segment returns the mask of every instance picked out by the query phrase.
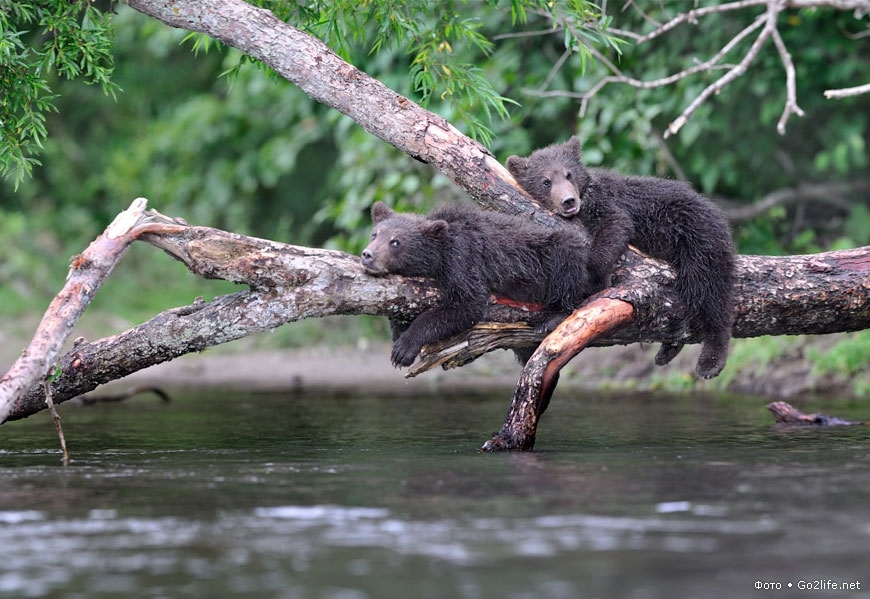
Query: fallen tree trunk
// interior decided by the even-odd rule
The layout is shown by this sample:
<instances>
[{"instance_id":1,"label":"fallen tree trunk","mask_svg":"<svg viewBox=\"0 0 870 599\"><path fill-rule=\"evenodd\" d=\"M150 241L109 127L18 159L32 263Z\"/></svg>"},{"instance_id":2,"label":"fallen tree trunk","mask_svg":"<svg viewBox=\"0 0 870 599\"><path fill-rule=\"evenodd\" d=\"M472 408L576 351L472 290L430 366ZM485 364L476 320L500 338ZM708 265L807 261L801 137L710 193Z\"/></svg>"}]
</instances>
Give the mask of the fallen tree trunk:
<instances>
[{"instance_id":1,"label":"fallen tree trunk","mask_svg":"<svg viewBox=\"0 0 870 599\"><path fill-rule=\"evenodd\" d=\"M137 237L180 259L194 274L249 285L248 290L169 310L126 332L91 343L81 339L59 360L60 374L50 383L55 403L61 403L149 366L301 319L337 314L369 314L408 319L437 303L440 293L426 281L395 277L372 277L364 272L357 257L342 252L300 247L238 235L205 227L188 226L150 210L146 216L150 226ZM531 449L542 397L552 392L552 378L564 364L586 346L662 342L698 342L693 330L684 330L680 303L672 288L674 273L665 263L628 252L617 270L614 286L598 294L548 337L526 366L514 396L511 412L533 415L526 419L509 418L499 435L499 449ZM866 329L870 320L870 249L866 248L806 256L777 257L739 256L735 335L745 337L773 334L811 334ZM494 297L486 323L426 351L422 361L409 372L413 375L433 367L462 365L493 349L535 346L543 337L524 324L530 312L498 303ZM27 391L9 402L7 420L21 419L46 408L43 385L32 383ZM603 310L601 317L589 312L591 305Z\"/></svg>"},{"instance_id":2,"label":"fallen tree trunk","mask_svg":"<svg viewBox=\"0 0 870 599\"><path fill-rule=\"evenodd\" d=\"M768 335L823 334L867 329L870 316L870 247L856 249L811 255L779 257L761 256L738 256L736 263L736 280L734 337L754 337ZM625 333L610 334L629 325L636 329L644 328L641 323L651 323L665 331L674 324L672 308L658 311L663 305L650 298L661 298L666 302L675 299L648 288L648 295L641 297L637 292L646 286L627 276L622 282L579 309L548 336L528 361L519 380L503 428L482 446L485 451L530 450L534 446L537 423L546 406L560 368L587 346L598 343L602 338L612 340ZM694 332L686 331L681 335L664 340L671 343L695 343L701 341ZM655 313L666 317L666 321L657 320Z\"/></svg>"}]
</instances>

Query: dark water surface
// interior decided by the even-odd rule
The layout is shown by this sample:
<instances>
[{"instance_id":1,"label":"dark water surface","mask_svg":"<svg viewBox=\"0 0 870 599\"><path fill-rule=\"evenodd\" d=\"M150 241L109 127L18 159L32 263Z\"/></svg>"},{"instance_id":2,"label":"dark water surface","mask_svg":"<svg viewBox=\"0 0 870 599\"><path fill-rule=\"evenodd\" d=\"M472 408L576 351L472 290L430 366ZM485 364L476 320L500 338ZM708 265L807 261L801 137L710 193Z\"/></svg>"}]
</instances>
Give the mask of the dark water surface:
<instances>
[{"instance_id":1,"label":"dark water surface","mask_svg":"<svg viewBox=\"0 0 870 599\"><path fill-rule=\"evenodd\" d=\"M286 395L219 395L178 397L168 406L145 396L123 404L61 408L74 464L63 469L52 423L43 415L0 427L0 597L142 598L503 598L870 597L870 427L782 430L773 426L763 398L732 397L578 396L558 394L540 426L537 451L527 454L479 454L476 450L502 422L509 398L303 398ZM797 405L807 411L826 411L845 418L870 419L870 403L831 401ZM831 590L831 583L853 583L853 590Z\"/></svg>"}]
</instances>

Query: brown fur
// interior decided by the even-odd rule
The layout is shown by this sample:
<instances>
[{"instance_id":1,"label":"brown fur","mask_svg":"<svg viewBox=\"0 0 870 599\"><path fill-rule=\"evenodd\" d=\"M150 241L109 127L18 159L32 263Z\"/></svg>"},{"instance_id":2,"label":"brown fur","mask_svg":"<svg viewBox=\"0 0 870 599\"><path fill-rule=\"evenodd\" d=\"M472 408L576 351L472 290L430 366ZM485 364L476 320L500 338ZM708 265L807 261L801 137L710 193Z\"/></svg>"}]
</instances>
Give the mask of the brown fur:
<instances>
[{"instance_id":1,"label":"brown fur","mask_svg":"<svg viewBox=\"0 0 870 599\"><path fill-rule=\"evenodd\" d=\"M506 167L525 190L544 207L566 218L578 218L594 237L588 262L593 285L607 280L628 244L632 244L643 252L671 263L677 271L676 289L688 312L688 321L701 332L703 346L696 370L699 377L710 378L718 375L726 363L733 316L734 252L726 216L716 205L685 183L661 178L629 176L601 169L587 169L581 162L581 147L578 138L574 137L567 142L537 150L527 157L510 156ZM682 344L665 344L656 357L657 364L668 363L682 348Z\"/></svg>"},{"instance_id":2,"label":"brown fur","mask_svg":"<svg viewBox=\"0 0 870 599\"><path fill-rule=\"evenodd\" d=\"M452 203L440 207L427 216L395 213L380 201L372 206L373 229L370 244L362 252L361 265L372 274L432 277L443 293L443 304L421 314L407 326L393 323L394 343L391 359L396 366L408 366L414 361L422 346L448 338L470 327L483 318L492 294L519 301L540 304L546 308L540 322L555 316L560 319L579 306L586 297L597 290L590 283L587 270L588 244L581 231L571 227L552 229L523 219ZM523 351L517 354L524 360L532 353Z\"/></svg>"}]
</instances>

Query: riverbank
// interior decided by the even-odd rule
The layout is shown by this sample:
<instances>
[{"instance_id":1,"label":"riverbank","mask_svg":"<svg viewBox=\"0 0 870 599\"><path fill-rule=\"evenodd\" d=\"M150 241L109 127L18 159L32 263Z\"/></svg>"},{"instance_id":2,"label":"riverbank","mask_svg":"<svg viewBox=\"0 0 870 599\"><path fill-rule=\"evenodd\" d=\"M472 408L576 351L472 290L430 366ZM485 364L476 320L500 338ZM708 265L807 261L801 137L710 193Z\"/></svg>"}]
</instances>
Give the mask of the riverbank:
<instances>
[{"instance_id":1,"label":"riverbank","mask_svg":"<svg viewBox=\"0 0 870 599\"><path fill-rule=\"evenodd\" d=\"M148 368L106 386L108 391L135 385L154 385L168 388L208 388L262 392L318 393L332 395L426 395L450 393L500 393L510 397L521 368L509 351L495 351L462 368L446 371L438 369L407 380L403 371L391 367L389 342L361 337L352 343L323 342L301 347L276 348L255 336ZM563 368L559 386L559 394L601 391L731 392L777 398L793 398L809 395L870 396L870 374L865 366L869 356L861 346L868 334L840 334L809 337L775 337L733 340L728 366L718 378L708 381L698 380L693 373L700 346L688 346L670 365L657 368L652 361L658 346L639 344L606 348L588 348ZM36 324L18 322L0 328L0 367L4 373L27 343Z\"/></svg>"},{"instance_id":2,"label":"riverbank","mask_svg":"<svg viewBox=\"0 0 870 599\"><path fill-rule=\"evenodd\" d=\"M258 391L291 391L351 395L361 394L418 395L453 393L502 393L510 398L521 369L511 352L503 351L493 352L464 367L447 371L437 369L409 379L389 362L390 345L384 341L353 346L295 348L278 350L226 351L192 355L142 372L128 378L144 383L172 386L246 389ZM833 351L842 335L753 344L737 339L728 367L718 378L710 381L698 380L693 373L700 346L687 347L669 366L658 367L652 362L658 347L647 345L587 349L563 369L559 384L560 394L602 391L731 392L777 398L795 398L810 395L863 396L857 376L833 373L820 373L810 357Z\"/></svg>"}]
</instances>

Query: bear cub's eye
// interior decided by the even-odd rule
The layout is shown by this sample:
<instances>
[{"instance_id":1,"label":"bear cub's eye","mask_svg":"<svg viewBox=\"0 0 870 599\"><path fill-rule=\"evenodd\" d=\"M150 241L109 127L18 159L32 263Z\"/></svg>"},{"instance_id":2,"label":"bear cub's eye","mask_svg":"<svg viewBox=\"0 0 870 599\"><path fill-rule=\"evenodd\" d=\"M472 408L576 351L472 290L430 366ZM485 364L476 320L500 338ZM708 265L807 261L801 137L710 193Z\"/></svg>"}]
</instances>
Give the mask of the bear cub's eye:
<instances>
[{"instance_id":1,"label":"bear cub's eye","mask_svg":"<svg viewBox=\"0 0 870 599\"><path fill-rule=\"evenodd\" d=\"M401 244L399 240L397 239L393 239L390 241L390 245L392 248L396 248L400 247Z\"/></svg>"},{"instance_id":2,"label":"bear cub's eye","mask_svg":"<svg viewBox=\"0 0 870 599\"><path fill-rule=\"evenodd\" d=\"M551 181L548 179L544 179L543 181L543 185L545 188L549 188L551 184Z\"/></svg>"},{"instance_id":3,"label":"bear cub's eye","mask_svg":"<svg viewBox=\"0 0 870 599\"><path fill-rule=\"evenodd\" d=\"M566 179L570 181L572 179L572 175L570 171L567 171L565 175Z\"/></svg>"}]
</instances>

